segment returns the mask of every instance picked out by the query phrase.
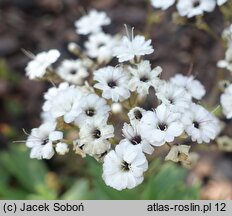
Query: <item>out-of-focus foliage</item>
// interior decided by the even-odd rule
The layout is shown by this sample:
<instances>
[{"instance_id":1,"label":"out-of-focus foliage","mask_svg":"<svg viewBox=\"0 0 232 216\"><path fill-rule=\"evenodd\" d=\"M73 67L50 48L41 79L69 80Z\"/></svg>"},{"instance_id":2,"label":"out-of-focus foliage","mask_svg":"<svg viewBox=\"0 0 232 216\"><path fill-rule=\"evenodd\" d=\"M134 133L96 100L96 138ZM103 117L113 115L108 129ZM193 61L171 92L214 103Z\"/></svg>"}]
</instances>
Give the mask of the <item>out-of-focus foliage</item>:
<instances>
[{"instance_id":1,"label":"out-of-focus foliage","mask_svg":"<svg viewBox=\"0 0 232 216\"><path fill-rule=\"evenodd\" d=\"M14 73L8 68L4 59L0 58L0 79L3 80L9 81L11 84L15 84L19 82L20 80L20 76L18 74Z\"/></svg>"},{"instance_id":2,"label":"out-of-focus foliage","mask_svg":"<svg viewBox=\"0 0 232 216\"><path fill-rule=\"evenodd\" d=\"M9 151L5 151L1 152L0 157L0 195L1 199L52 199L56 198L56 191L48 187L45 180L48 173L48 171L44 163L35 160L31 160L24 146L19 146L11 145L11 149Z\"/></svg>"},{"instance_id":3,"label":"out-of-focus foliage","mask_svg":"<svg viewBox=\"0 0 232 216\"><path fill-rule=\"evenodd\" d=\"M80 199L149 199L199 199L199 183L192 186L186 186L185 182L186 170L172 163L165 163L163 166L159 160L152 162L150 171L146 174L145 179L146 183L132 190L117 191L111 188L106 186L101 177L102 169L100 165L91 158L87 158L86 166L87 168L87 176L78 178L69 177L65 179L56 175L52 175L52 173L47 167L45 161L31 160L29 157L29 153L23 145L11 145L10 150L0 152L0 199L63 199L67 200Z\"/></svg>"}]
</instances>

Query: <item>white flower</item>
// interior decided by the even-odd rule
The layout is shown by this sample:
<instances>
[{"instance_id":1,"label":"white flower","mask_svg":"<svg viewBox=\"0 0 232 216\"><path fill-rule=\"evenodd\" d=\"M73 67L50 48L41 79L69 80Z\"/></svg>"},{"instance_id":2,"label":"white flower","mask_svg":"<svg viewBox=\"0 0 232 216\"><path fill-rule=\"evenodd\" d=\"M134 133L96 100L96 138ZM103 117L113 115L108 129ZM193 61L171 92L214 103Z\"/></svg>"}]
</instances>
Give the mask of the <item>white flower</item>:
<instances>
[{"instance_id":1,"label":"white flower","mask_svg":"<svg viewBox=\"0 0 232 216\"><path fill-rule=\"evenodd\" d=\"M133 108L129 111L128 115L131 125L135 125L139 124L139 123L143 116L146 112L147 111L139 107L135 107Z\"/></svg>"},{"instance_id":2,"label":"white flower","mask_svg":"<svg viewBox=\"0 0 232 216\"><path fill-rule=\"evenodd\" d=\"M223 60L218 61L217 66L220 68L224 68L230 71L231 73L232 71L232 48L228 48L230 49L227 49L225 56L225 59Z\"/></svg>"},{"instance_id":3,"label":"white flower","mask_svg":"<svg viewBox=\"0 0 232 216\"><path fill-rule=\"evenodd\" d=\"M66 123L70 123L74 121L78 116L81 112L79 104L80 102L81 97L83 96L81 91L76 88L75 88L70 87L63 90L59 91L57 95L50 101L51 105L50 111L52 116L55 118L62 117Z\"/></svg>"},{"instance_id":4,"label":"white flower","mask_svg":"<svg viewBox=\"0 0 232 216\"><path fill-rule=\"evenodd\" d=\"M33 60L30 61L25 69L26 71L26 75L31 79L42 78L45 74L48 67L55 62L56 62L60 55L60 52L57 50L53 49L46 52L42 52L33 57Z\"/></svg>"},{"instance_id":5,"label":"white flower","mask_svg":"<svg viewBox=\"0 0 232 216\"><path fill-rule=\"evenodd\" d=\"M56 96L59 91L69 88L69 86L68 82L63 82L61 83L60 83L58 87L53 87L49 88L47 92L44 94L44 98L45 100L49 100L53 98L55 96Z\"/></svg>"},{"instance_id":6,"label":"white flower","mask_svg":"<svg viewBox=\"0 0 232 216\"><path fill-rule=\"evenodd\" d=\"M217 0L217 4L220 6L226 3L228 0Z\"/></svg>"},{"instance_id":7,"label":"white flower","mask_svg":"<svg viewBox=\"0 0 232 216\"><path fill-rule=\"evenodd\" d=\"M50 112L46 112L42 111L40 115L40 117L42 121L42 123L51 122L56 122L56 119L54 119Z\"/></svg>"},{"instance_id":8,"label":"white flower","mask_svg":"<svg viewBox=\"0 0 232 216\"><path fill-rule=\"evenodd\" d=\"M180 120L180 114L171 111L168 107L163 104L162 104L157 107L155 111L147 111L143 116L140 123L141 133L142 138L147 139L152 145L156 146L160 146L164 144L166 143L164 142L170 142L174 141L174 138L179 136L182 134L183 130L183 126Z\"/></svg>"},{"instance_id":9,"label":"white flower","mask_svg":"<svg viewBox=\"0 0 232 216\"><path fill-rule=\"evenodd\" d=\"M145 37L140 35L138 35L136 36L130 40L128 37L124 36L123 37L121 41L118 46L116 46L113 50L113 55L117 57L119 62L122 62L134 59L136 57L142 56L144 55L153 53L154 50L151 45L151 40L149 40L145 41Z\"/></svg>"},{"instance_id":10,"label":"white flower","mask_svg":"<svg viewBox=\"0 0 232 216\"><path fill-rule=\"evenodd\" d=\"M125 100L125 99L129 98L130 94L130 92L128 88L129 76L125 73L121 67L115 67L107 66L109 67L102 68L94 72L94 80L98 82L93 86L96 88L102 90L102 97L106 98L107 99L112 99L112 101L116 102Z\"/></svg>"},{"instance_id":11,"label":"white flower","mask_svg":"<svg viewBox=\"0 0 232 216\"><path fill-rule=\"evenodd\" d=\"M87 154L92 155L101 154L105 152L110 149L110 143L108 139L114 136L114 129L112 125L107 125L104 118L96 118L98 119L94 119L94 121L87 121L85 124L81 125L79 134L80 138L78 144L79 147Z\"/></svg>"},{"instance_id":12,"label":"white flower","mask_svg":"<svg viewBox=\"0 0 232 216\"><path fill-rule=\"evenodd\" d=\"M162 8L160 9L165 10L170 7L175 3L175 0L151 0L151 3L154 8Z\"/></svg>"},{"instance_id":13,"label":"white flower","mask_svg":"<svg viewBox=\"0 0 232 216\"><path fill-rule=\"evenodd\" d=\"M153 148L147 140L141 137L140 130L140 126L139 124L135 125L135 124L131 126L130 124L124 123L123 129L122 130L125 137L132 145L141 145L143 152L148 154L152 154L154 150Z\"/></svg>"},{"instance_id":14,"label":"white flower","mask_svg":"<svg viewBox=\"0 0 232 216\"><path fill-rule=\"evenodd\" d=\"M164 83L164 84L159 86L156 90L157 91L156 95L158 99L162 101L162 103L166 104L168 106L175 112L184 112L189 106L191 102L190 97L187 93L183 87L180 87L169 82L170 83Z\"/></svg>"},{"instance_id":15,"label":"white flower","mask_svg":"<svg viewBox=\"0 0 232 216\"><path fill-rule=\"evenodd\" d=\"M208 12L212 12L214 9L216 5L216 4L215 0L187 0L189 1L183 0L179 0L177 4L177 9L180 15L182 16L186 16L189 18L194 17L192 16L202 15L205 11Z\"/></svg>"},{"instance_id":16,"label":"white flower","mask_svg":"<svg viewBox=\"0 0 232 216\"><path fill-rule=\"evenodd\" d=\"M64 155L69 152L69 149L67 144L65 143L60 142L56 144L56 148L55 149L58 154L63 155Z\"/></svg>"},{"instance_id":17,"label":"white flower","mask_svg":"<svg viewBox=\"0 0 232 216\"><path fill-rule=\"evenodd\" d=\"M180 87L184 88L189 95L193 98L200 100L205 94L206 92L204 86L197 80L195 80L193 76L184 76L181 74L176 74L175 76L170 79L170 82Z\"/></svg>"},{"instance_id":18,"label":"white flower","mask_svg":"<svg viewBox=\"0 0 232 216\"><path fill-rule=\"evenodd\" d=\"M149 92L149 88L152 86L158 86L156 85L160 82L159 81L158 77L162 71L162 68L158 66L152 70L151 71L151 67L149 61L141 61L137 66L136 68L130 67L129 66L129 70L132 75L132 76L128 85L130 90L133 91L137 91L142 96L144 96L148 94Z\"/></svg>"},{"instance_id":19,"label":"white flower","mask_svg":"<svg viewBox=\"0 0 232 216\"><path fill-rule=\"evenodd\" d=\"M230 119L231 117L232 119L232 84L230 84L225 90L225 92L221 95L220 100L222 106L223 112L226 116L226 118Z\"/></svg>"},{"instance_id":20,"label":"white flower","mask_svg":"<svg viewBox=\"0 0 232 216\"><path fill-rule=\"evenodd\" d=\"M53 141L55 141L59 140L63 138L63 133L59 131L55 131L56 125L55 123L44 123L38 128L36 128L32 129L31 133L28 138L26 142L26 146L30 148L31 148L30 158L43 159L51 159L54 154L54 150L52 145Z\"/></svg>"},{"instance_id":21,"label":"white flower","mask_svg":"<svg viewBox=\"0 0 232 216\"><path fill-rule=\"evenodd\" d=\"M222 34L222 39L223 37L224 41L225 39L228 45L228 48L232 48L232 24L229 25L231 26L229 26L225 29L224 30Z\"/></svg>"},{"instance_id":22,"label":"white flower","mask_svg":"<svg viewBox=\"0 0 232 216\"><path fill-rule=\"evenodd\" d=\"M58 92L68 88L71 87L67 82L64 82L60 83L58 87L53 87L49 88L45 94L44 95L45 103L44 101L43 108L42 106L43 111L47 112L50 111L52 105L52 101L54 98L58 93ZM73 85L72 87L74 87Z\"/></svg>"},{"instance_id":23,"label":"white flower","mask_svg":"<svg viewBox=\"0 0 232 216\"><path fill-rule=\"evenodd\" d=\"M57 71L58 75L64 80L78 85L82 84L84 78L88 77L89 73L88 72L88 68L91 64L87 59L81 60L77 59L79 60L64 60L58 68Z\"/></svg>"},{"instance_id":24,"label":"white flower","mask_svg":"<svg viewBox=\"0 0 232 216\"><path fill-rule=\"evenodd\" d=\"M189 109L189 110L190 111L185 113L182 120L185 128L186 133L191 137L192 141L196 141L199 143L203 143L201 142L209 143L211 139L212 140L216 138L216 137L220 131L220 127L219 120L204 108L202 106L192 103L192 104Z\"/></svg>"},{"instance_id":25,"label":"white flower","mask_svg":"<svg viewBox=\"0 0 232 216\"><path fill-rule=\"evenodd\" d=\"M105 99L99 97L98 95L94 94L89 94L81 99L79 103L80 111L80 113L77 118L75 122L76 124L81 125L85 123L87 122L85 121L93 120L100 117L105 119L107 121L109 114L110 108L107 104L105 100Z\"/></svg>"},{"instance_id":26,"label":"white flower","mask_svg":"<svg viewBox=\"0 0 232 216\"><path fill-rule=\"evenodd\" d=\"M111 35L100 32L101 33L94 34L90 36L88 40L85 44L87 55L92 58L97 58L97 60L99 63L108 62L112 59L112 52L113 48L116 44L116 39L111 36Z\"/></svg>"},{"instance_id":27,"label":"white flower","mask_svg":"<svg viewBox=\"0 0 232 216\"><path fill-rule=\"evenodd\" d=\"M79 20L75 22L76 32L79 34L86 35L92 33L100 32L102 30L102 26L104 26L110 24L111 22L110 18L107 16L105 12L99 12L95 10L91 10L88 14L80 18Z\"/></svg>"},{"instance_id":28,"label":"white flower","mask_svg":"<svg viewBox=\"0 0 232 216\"><path fill-rule=\"evenodd\" d=\"M103 173L102 177L106 184L107 185L114 188L118 190L127 189L125 188L131 189L142 183L143 179L144 179L143 174L148 168L148 163L145 156L142 151L141 147L137 145L138 146L131 145L127 140L123 140L116 146L115 150L111 150L105 157L103 167Z\"/></svg>"}]
</instances>

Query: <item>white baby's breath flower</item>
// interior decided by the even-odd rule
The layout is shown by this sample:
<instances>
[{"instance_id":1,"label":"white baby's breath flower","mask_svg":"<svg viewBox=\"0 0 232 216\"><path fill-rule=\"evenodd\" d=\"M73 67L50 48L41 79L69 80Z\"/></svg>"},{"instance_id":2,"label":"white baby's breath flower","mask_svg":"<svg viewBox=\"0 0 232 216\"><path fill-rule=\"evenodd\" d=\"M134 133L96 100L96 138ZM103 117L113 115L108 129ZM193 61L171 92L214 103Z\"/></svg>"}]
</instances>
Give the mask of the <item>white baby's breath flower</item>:
<instances>
[{"instance_id":1,"label":"white baby's breath flower","mask_svg":"<svg viewBox=\"0 0 232 216\"><path fill-rule=\"evenodd\" d=\"M162 8L160 9L165 10L172 6L175 2L177 0L150 0L153 7L156 8Z\"/></svg>"},{"instance_id":2,"label":"white baby's breath flower","mask_svg":"<svg viewBox=\"0 0 232 216\"><path fill-rule=\"evenodd\" d=\"M40 115L40 116L42 123L51 122L56 122L56 119L52 116L50 112L46 112L42 111Z\"/></svg>"},{"instance_id":3,"label":"white baby's breath flower","mask_svg":"<svg viewBox=\"0 0 232 216\"><path fill-rule=\"evenodd\" d=\"M232 84L230 84L225 90L225 92L221 95L220 100L222 107L223 112L226 116L227 120L228 119L232 118Z\"/></svg>"},{"instance_id":4,"label":"white baby's breath flower","mask_svg":"<svg viewBox=\"0 0 232 216\"><path fill-rule=\"evenodd\" d=\"M63 118L66 123L70 123L74 121L78 116L81 112L79 104L80 102L80 100L83 95L81 91L79 89L70 87L58 92L58 94L49 102L51 102L51 106L50 110L51 114L54 118L63 117Z\"/></svg>"},{"instance_id":5,"label":"white baby's breath flower","mask_svg":"<svg viewBox=\"0 0 232 216\"><path fill-rule=\"evenodd\" d=\"M94 94L89 94L81 99L79 103L80 110L81 110L75 122L76 124L81 125L85 123L90 120L91 121L95 119L100 117L105 119L107 121L109 114L110 108L107 104L105 100L105 99L99 97L98 95Z\"/></svg>"},{"instance_id":6,"label":"white baby's breath flower","mask_svg":"<svg viewBox=\"0 0 232 216\"><path fill-rule=\"evenodd\" d=\"M88 14L82 17L78 20L75 23L76 31L78 34L85 35L92 33L100 32L102 30L102 26L104 26L110 24L111 22L110 18L107 16L105 12L99 12L95 10L91 10Z\"/></svg>"},{"instance_id":7,"label":"white baby's breath flower","mask_svg":"<svg viewBox=\"0 0 232 216\"><path fill-rule=\"evenodd\" d=\"M167 142L171 142L173 141L175 137L177 137L181 135L183 131L183 125L180 120L180 114L171 111L166 105L162 104L157 107L155 111L147 111L143 116L140 123L141 133L142 138L147 139L152 145L156 146L160 146L166 143Z\"/></svg>"},{"instance_id":8,"label":"white baby's breath flower","mask_svg":"<svg viewBox=\"0 0 232 216\"><path fill-rule=\"evenodd\" d=\"M55 62L56 62L60 55L60 53L58 50L52 49L47 52L42 52L33 57L33 59L28 63L26 69L25 67L26 73L26 75L31 79L42 78L45 74L48 67Z\"/></svg>"},{"instance_id":9,"label":"white baby's breath flower","mask_svg":"<svg viewBox=\"0 0 232 216\"><path fill-rule=\"evenodd\" d=\"M148 94L149 92L149 88L152 86L157 86L159 82L159 78L158 77L162 71L162 68L158 66L151 70L150 62L148 61L141 61L136 67L137 68L132 67L129 67L129 70L132 75L132 76L128 85L130 90L132 91L136 91L142 96L144 96Z\"/></svg>"},{"instance_id":10,"label":"white baby's breath flower","mask_svg":"<svg viewBox=\"0 0 232 216\"><path fill-rule=\"evenodd\" d=\"M137 145L136 146L132 145L127 140L123 140L116 146L115 150L111 150L105 157L103 167L103 173L102 177L106 184L107 185L114 188L118 190L122 190L127 188L131 189L142 183L143 179L144 179L143 174L148 168L148 163L145 156L142 151L141 147Z\"/></svg>"},{"instance_id":11,"label":"white baby's breath flower","mask_svg":"<svg viewBox=\"0 0 232 216\"><path fill-rule=\"evenodd\" d=\"M222 37L225 41L226 39L227 45L228 48L232 48L232 24L231 24L225 29L224 30L222 34Z\"/></svg>"},{"instance_id":12,"label":"white baby's breath flower","mask_svg":"<svg viewBox=\"0 0 232 216\"><path fill-rule=\"evenodd\" d=\"M189 95L193 98L200 100L205 94L206 91L205 90L204 86L197 80L195 80L193 76L184 76L181 74L176 74L175 76L170 79L170 82L180 87L184 88Z\"/></svg>"},{"instance_id":13,"label":"white baby's breath flower","mask_svg":"<svg viewBox=\"0 0 232 216\"><path fill-rule=\"evenodd\" d=\"M79 85L83 83L84 78L88 77L89 73L88 72L88 67L92 64L86 59L81 60L77 59L79 60L64 60L58 68L57 70L58 74L63 80Z\"/></svg>"},{"instance_id":14,"label":"white baby's breath flower","mask_svg":"<svg viewBox=\"0 0 232 216\"><path fill-rule=\"evenodd\" d=\"M188 111L183 115L182 120L183 123L185 128L186 133L190 136L193 142L202 143L204 142L209 144L210 140L214 140L219 133L220 131L220 125L219 120L204 108L202 106L192 103Z\"/></svg>"},{"instance_id":15,"label":"white baby's breath flower","mask_svg":"<svg viewBox=\"0 0 232 216\"><path fill-rule=\"evenodd\" d=\"M220 68L224 68L230 71L231 73L232 71L232 48L231 48L227 49L227 50L225 54L225 59L223 60L218 61L217 66Z\"/></svg>"},{"instance_id":16,"label":"white baby's breath flower","mask_svg":"<svg viewBox=\"0 0 232 216\"><path fill-rule=\"evenodd\" d=\"M128 38L130 37L124 36L123 37L119 43L119 45L114 48L113 51L113 55L117 57L119 62L122 62L134 59L135 57L139 57L145 55L150 54L154 52L154 50L151 45L151 40L149 40L145 41L145 37L140 35L136 35L134 38L132 34L132 39Z\"/></svg>"},{"instance_id":17,"label":"white baby's breath flower","mask_svg":"<svg viewBox=\"0 0 232 216\"><path fill-rule=\"evenodd\" d=\"M108 139L113 137L114 135L114 129L112 125L107 125L106 122L105 118L97 118L92 121L88 121L80 127L80 131L79 135L80 137L78 144L78 145L86 154L93 155L98 155L103 153L110 149L110 143Z\"/></svg>"},{"instance_id":18,"label":"white baby's breath flower","mask_svg":"<svg viewBox=\"0 0 232 216\"><path fill-rule=\"evenodd\" d=\"M55 131L56 125L55 123L52 123L48 122L50 123L46 123L42 124L39 128L36 128L32 129L31 133L28 138L26 142L26 146L30 148L31 148L30 158L43 159L51 159L54 154L54 150L52 145L54 140L55 141L59 140L63 138L63 133L59 131Z\"/></svg>"},{"instance_id":19,"label":"white baby's breath flower","mask_svg":"<svg viewBox=\"0 0 232 216\"><path fill-rule=\"evenodd\" d=\"M189 106L191 102L191 98L190 97L187 93L183 87L180 87L172 83L168 82L169 83L163 83L165 84L159 86L156 90L157 91L156 95L158 99L162 101L162 103L166 104L168 106L175 112L184 112Z\"/></svg>"},{"instance_id":20,"label":"white baby's breath flower","mask_svg":"<svg viewBox=\"0 0 232 216\"><path fill-rule=\"evenodd\" d=\"M131 126L130 124L124 123L123 129L122 130L125 137L132 145L141 145L143 152L148 154L152 154L154 150L153 148L147 140L141 137L140 130L140 124L135 124Z\"/></svg>"},{"instance_id":21,"label":"white baby's breath flower","mask_svg":"<svg viewBox=\"0 0 232 216\"><path fill-rule=\"evenodd\" d=\"M45 94L44 95L45 102L44 103L42 108L44 112L46 112L50 111L52 106L52 102L53 98L57 95L59 91L61 91L70 87L73 87L74 89L74 86L68 86L70 85L66 82L61 82L63 83L60 83L58 87L53 87L49 88Z\"/></svg>"},{"instance_id":22,"label":"white baby's breath flower","mask_svg":"<svg viewBox=\"0 0 232 216\"><path fill-rule=\"evenodd\" d=\"M138 107L135 107L133 108L129 111L128 115L131 125L135 125L139 124L143 116L146 112L147 111L142 108Z\"/></svg>"},{"instance_id":23,"label":"white baby's breath flower","mask_svg":"<svg viewBox=\"0 0 232 216\"><path fill-rule=\"evenodd\" d=\"M110 35L102 32L96 34L94 34L90 36L88 41L85 44L87 55L92 58L96 58L99 63L101 63L105 62L105 63L109 62L112 58L112 52L113 48L116 44L116 39Z\"/></svg>"},{"instance_id":24,"label":"white baby's breath flower","mask_svg":"<svg viewBox=\"0 0 232 216\"><path fill-rule=\"evenodd\" d=\"M69 149L67 144L62 142L60 142L56 144L56 149L55 147L56 152L60 155L64 155L69 152Z\"/></svg>"},{"instance_id":25,"label":"white baby's breath flower","mask_svg":"<svg viewBox=\"0 0 232 216\"><path fill-rule=\"evenodd\" d=\"M217 4L220 6L226 3L228 0L217 0Z\"/></svg>"},{"instance_id":26,"label":"white baby's breath flower","mask_svg":"<svg viewBox=\"0 0 232 216\"><path fill-rule=\"evenodd\" d=\"M189 18L193 17L194 16L201 15L205 12L212 12L214 9L216 5L216 4L215 0L187 0L189 1L183 0L179 0L177 4L177 9L180 15L182 16L186 16Z\"/></svg>"},{"instance_id":27,"label":"white baby's breath flower","mask_svg":"<svg viewBox=\"0 0 232 216\"><path fill-rule=\"evenodd\" d=\"M102 90L102 97L106 98L107 99L112 99L112 101L116 102L125 100L125 99L129 98L130 94L130 92L128 88L129 76L125 73L121 67L115 67L107 66L109 67L102 68L94 72L94 80L98 82L93 86L96 88Z\"/></svg>"}]
</instances>

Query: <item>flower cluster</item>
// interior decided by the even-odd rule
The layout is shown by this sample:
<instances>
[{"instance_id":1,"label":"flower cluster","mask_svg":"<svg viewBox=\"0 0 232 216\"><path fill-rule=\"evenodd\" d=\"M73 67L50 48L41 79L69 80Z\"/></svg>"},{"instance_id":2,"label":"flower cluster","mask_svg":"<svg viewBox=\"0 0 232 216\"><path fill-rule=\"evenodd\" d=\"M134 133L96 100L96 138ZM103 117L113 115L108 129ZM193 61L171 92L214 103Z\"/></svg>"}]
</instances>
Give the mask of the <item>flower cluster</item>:
<instances>
[{"instance_id":1,"label":"flower cluster","mask_svg":"<svg viewBox=\"0 0 232 216\"><path fill-rule=\"evenodd\" d=\"M226 44L227 49L226 50L225 55L225 59L218 61L217 67L218 66L220 68L224 68L231 72L232 72L232 24L224 30L222 34L222 38L223 38Z\"/></svg>"},{"instance_id":2,"label":"flower cluster","mask_svg":"<svg viewBox=\"0 0 232 216\"><path fill-rule=\"evenodd\" d=\"M76 32L80 35L87 35L87 42L83 44L85 49L81 50L77 44L73 43L69 44L69 50L79 57L75 60L63 60L59 67L55 68L51 65L59 58L59 51L50 50L46 53L40 53L31 60L26 69L29 79L56 79L59 84L52 86L44 95L44 103L42 109L42 125L37 128L32 129L26 144L31 150L31 158L44 159L51 159L55 152L61 155L67 154L70 150L70 145L73 145L73 150L81 156L90 155L103 164L103 178L106 184L118 190L134 188L144 180L143 174L148 168L147 154L152 154L155 149L167 144L175 147L175 152L181 151L182 145L176 147L189 137L193 142L202 143L208 143L216 137L220 131L219 121L214 115L198 103L203 98L206 92L204 86L192 76L186 76L178 74L168 80L161 79L162 68L158 66L153 66L150 61L143 59L145 55L153 54L154 50L152 46L151 40L147 40L141 35L134 36L134 31L127 31L127 36L112 36L103 32L103 26L110 24L111 20L105 13L93 10L75 22ZM152 101L156 101L158 105L147 110L143 108L143 103L146 98L151 96L150 91L154 92ZM116 124L115 119L122 122L123 128ZM69 136L70 131L75 132L75 136ZM188 146L183 152L188 152L190 146Z\"/></svg>"},{"instance_id":3,"label":"flower cluster","mask_svg":"<svg viewBox=\"0 0 232 216\"><path fill-rule=\"evenodd\" d=\"M232 118L232 84L230 84L225 90L223 94L221 95L220 100L223 110L223 112L226 116L227 120L228 119Z\"/></svg>"},{"instance_id":4,"label":"flower cluster","mask_svg":"<svg viewBox=\"0 0 232 216\"><path fill-rule=\"evenodd\" d=\"M232 24L224 30L222 34L222 38L224 39L226 46L225 59L218 61L217 66L220 68L228 70L231 74L232 72ZM225 89L223 94L221 95L220 100L222 107L223 112L228 119L232 118L232 84L229 84Z\"/></svg>"},{"instance_id":5,"label":"flower cluster","mask_svg":"<svg viewBox=\"0 0 232 216\"><path fill-rule=\"evenodd\" d=\"M162 8L160 9L165 10L167 9L176 3L176 7L178 12L181 16L185 16L189 18L199 15L203 15L205 11L206 12L211 12L215 9L216 5L220 6L227 2L227 0L182 0L151 0L151 3L154 8Z\"/></svg>"}]
</instances>

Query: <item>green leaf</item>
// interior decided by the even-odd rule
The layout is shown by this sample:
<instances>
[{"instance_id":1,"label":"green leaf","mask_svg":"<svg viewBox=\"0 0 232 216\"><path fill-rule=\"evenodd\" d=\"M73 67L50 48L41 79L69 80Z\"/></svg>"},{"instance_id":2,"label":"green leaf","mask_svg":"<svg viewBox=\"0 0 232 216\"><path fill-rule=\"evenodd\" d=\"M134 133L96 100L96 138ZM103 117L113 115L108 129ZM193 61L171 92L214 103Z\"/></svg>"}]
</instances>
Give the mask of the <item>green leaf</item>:
<instances>
[{"instance_id":1,"label":"green leaf","mask_svg":"<svg viewBox=\"0 0 232 216\"><path fill-rule=\"evenodd\" d=\"M0 163L4 170L7 170L8 173L13 176L24 189L31 192L35 191L37 185L42 184L44 183L45 177L47 171L46 167L42 161L33 160L29 158L29 153L24 146L20 146L12 145L9 151L5 151L0 154Z\"/></svg>"},{"instance_id":2,"label":"green leaf","mask_svg":"<svg viewBox=\"0 0 232 216\"><path fill-rule=\"evenodd\" d=\"M20 80L20 75L16 73L13 73L12 70L11 72L7 66L6 61L4 59L0 58L0 79L10 81L11 84L17 84Z\"/></svg>"},{"instance_id":3,"label":"green leaf","mask_svg":"<svg viewBox=\"0 0 232 216\"><path fill-rule=\"evenodd\" d=\"M27 194L28 193L23 190L19 189L17 189L13 188L8 185L9 184L5 184L1 182L0 183L0 198L3 199L14 199L16 200L21 199L25 199Z\"/></svg>"},{"instance_id":4,"label":"green leaf","mask_svg":"<svg viewBox=\"0 0 232 216\"><path fill-rule=\"evenodd\" d=\"M54 200L58 199L56 191L48 187L47 185L43 184L38 184L36 187L36 193L30 194L27 196L27 199L34 200Z\"/></svg>"},{"instance_id":5,"label":"green leaf","mask_svg":"<svg viewBox=\"0 0 232 216\"><path fill-rule=\"evenodd\" d=\"M178 199L198 199L199 185L195 185L193 186L187 187L184 181L185 178L187 173L185 169L181 167L178 167L176 164L172 163L165 163L165 164L161 166L159 172L155 173L154 174L150 176L147 183L144 182L145 185L146 183L146 187L141 198L146 199L163 200L167 199L171 200Z\"/></svg>"},{"instance_id":6,"label":"green leaf","mask_svg":"<svg viewBox=\"0 0 232 216\"><path fill-rule=\"evenodd\" d=\"M88 181L84 179L81 179L77 181L60 197L63 200L82 200L90 198L90 196L89 198L91 192L89 190L89 185Z\"/></svg>"}]
</instances>

